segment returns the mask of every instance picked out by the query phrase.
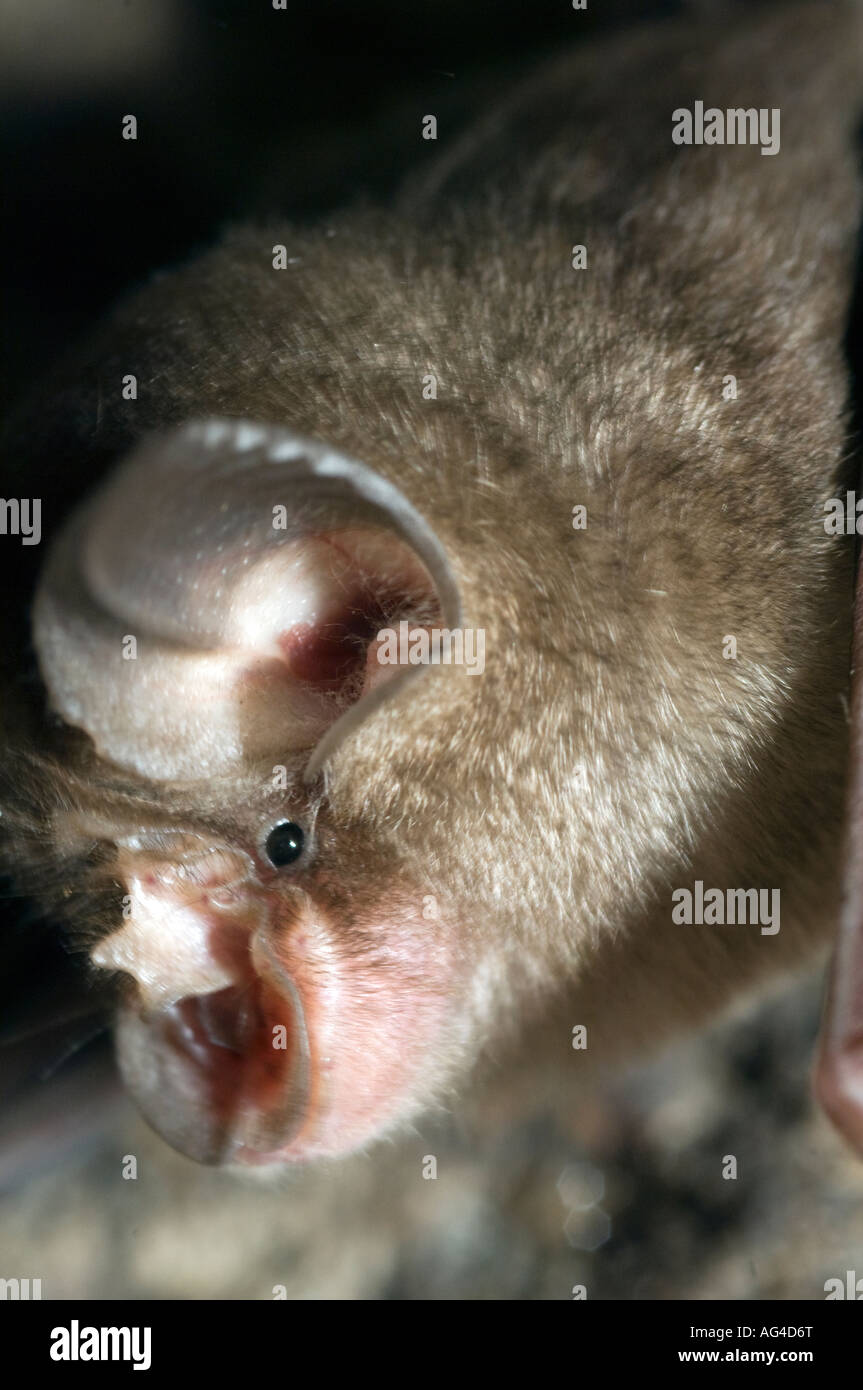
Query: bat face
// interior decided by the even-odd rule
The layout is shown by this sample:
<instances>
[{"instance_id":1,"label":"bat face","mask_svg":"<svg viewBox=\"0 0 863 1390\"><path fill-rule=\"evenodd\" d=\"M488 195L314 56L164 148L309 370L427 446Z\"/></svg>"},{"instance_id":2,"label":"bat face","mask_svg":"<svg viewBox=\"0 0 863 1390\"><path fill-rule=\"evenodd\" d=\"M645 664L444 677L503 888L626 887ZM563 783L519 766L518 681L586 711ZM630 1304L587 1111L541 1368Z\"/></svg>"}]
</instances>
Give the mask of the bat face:
<instances>
[{"instance_id":1,"label":"bat face","mask_svg":"<svg viewBox=\"0 0 863 1390\"><path fill-rule=\"evenodd\" d=\"M458 626L459 596L440 544L398 491L360 465L286 432L243 423L208 422L144 444L65 528L51 554L35 603L34 635L41 666L58 713L87 732L99 758L158 787L180 785L194 807L197 784L222 785L230 813L218 829L105 826L125 921L90 951L95 966L120 972L131 982L117 1020L117 1053L126 1084L154 1125L173 1145L203 1162L272 1163L353 1149L404 1116L445 1073L446 1047L461 1005L455 970L458 935L437 913L423 920L423 885L392 860L386 867L366 827L335 823L325 792L327 765L340 739L422 668L377 659L395 628L415 646L446 619ZM153 492L170 505L147 508Z\"/></svg>"},{"instance_id":2,"label":"bat face","mask_svg":"<svg viewBox=\"0 0 863 1390\"><path fill-rule=\"evenodd\" d=\"M439 1061L439 1036L456 1001L452 950L445 933L428 930L406 886L400 895L389 885L362 899L362 909L346 910L344 890L329 888L326 871L303 870L299 859L290 875L276 871L262 854L207 844L196 847L191 863L178 855L142 866L139 854L127 857L119 868L132 900L129 924L93 951L95 964L125 971L135 980L135 994L120 1010L117 1031L118 1055L125 1082L156 1129L179 1149L204 1162L267 1163L345 1152L385 1130L426 1092L428 1072ZM337 860L351 873L352 856L342 840Z\"/></svg>"}]
</instances>

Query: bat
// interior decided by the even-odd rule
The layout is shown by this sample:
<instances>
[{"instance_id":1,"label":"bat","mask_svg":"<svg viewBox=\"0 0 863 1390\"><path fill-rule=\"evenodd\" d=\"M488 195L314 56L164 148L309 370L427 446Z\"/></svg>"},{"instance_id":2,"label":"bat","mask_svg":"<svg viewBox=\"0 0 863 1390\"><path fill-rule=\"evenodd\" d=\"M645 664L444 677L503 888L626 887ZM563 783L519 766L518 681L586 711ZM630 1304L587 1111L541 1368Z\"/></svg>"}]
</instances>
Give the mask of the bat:
<instances>
[{"instance_id":1,"label":"bat","mask_svg":"<svg viewBox=\"0 0 863 1390\"><path fill-rule=\"evenodd\" d=\"M861 199L856 140L862 94L859 8L794 6L721 30L687 22L628 32L543 62L383 206L355 205L304 229L278 220L238 224L213 248L132 293L34 396L5 429L3 866L22 892L64 923L94 982L111 982L119 1072L145 1117L170 1144L201 1163L269 1167L355 1151L459 1094L484 1057L521 1036L604 1069L691 1027L840 938L818 1069L819 1094L842 1131L863 1148L863 937L859 861L859 693L853 693L849 740L855 532L824 524L855 484L847 335Z\"/></svg>"}]
</instances>

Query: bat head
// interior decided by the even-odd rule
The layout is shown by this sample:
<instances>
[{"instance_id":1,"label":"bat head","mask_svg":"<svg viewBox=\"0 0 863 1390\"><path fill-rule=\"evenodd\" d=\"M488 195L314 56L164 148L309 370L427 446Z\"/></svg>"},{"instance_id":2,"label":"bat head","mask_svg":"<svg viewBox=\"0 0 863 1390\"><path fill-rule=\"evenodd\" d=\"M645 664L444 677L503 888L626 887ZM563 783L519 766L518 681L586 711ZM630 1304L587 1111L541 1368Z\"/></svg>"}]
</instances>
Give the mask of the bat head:
<instances>
[{"instance_id":1,"label":"bat head","mask_svg":"<svg viewBox=\"0 0 863 1390\"><path fill-rule=\"evenodd\" d=\"M423 674L432 633L460 631L461 605L454 574L437 537L406 498L379 474L319 444L248 422L210 421L144 442L64 528L48 559L35 604L34 634L40 665L56 713L88 734L100 763L146 782L167 807L173 797L193 809L166 826L147 817L109 829L124 919L92 948L93 965L122 973L129 983L115 1028L120 1065L128 1087L155 1128L179 1149L204 1162L271 1163L353 1149L397 1121L439 1087L463 1025L453 912L354 815L339 816L328 795L329 772L345 742L386 703L410 699L409 684ZM440 677L459 675L442 663Z\"/></svg>"},{"instance_id":2,"label":"bat head","mask_svg":"<svg viewBox=\"0 0 863 1390\"><path fill-rule=\"evenodd\" d=\"M536 534L499 566L487 533L468 570L418 507L431 473L414 480L411 499L381 472L286 430L244 421L210 420L146 439L62 528L48 556L34 606L34 644L54 712L89 738L93 803L74 817L86 836L107 842L122 911L91 946L92 964L127 981L116 1023L117 1054L128 1087L151 1122L174 1146L202 1162L262 1165L348 1152L447 1096L472 1065L484 1040L572 979L592 1009L602 1052L659 1035L657 1000L672 1026L696 1022L768 967L744 934L716 972L699 939L670 927L667 903L643 910L644 883L622 896L620 887L663 857L674 828L682 768L697 771L689 799L721 797L721 778L704 763L696 722L710 705L716 654L680 669L677 737L669 757L667 680L655 653L666 648L639 616L643 594L609 584L601 562L579 570L577 648L545 618L573 600L572 580L528 571ZM852 804L846 901L817 1079L822 1102L853 1143L862 1143L860 1069L863 915ZM462 612L477 609L478 583L495 655L487 673L434 647L434 633L467 633ZM712 829L708 852L732 863L742 852L737 818L723 840ZM775 970L803 955L807 931L783 929ZM774 800L759 809L781 852ZM639 680L638 719L620 720ZM135 783L141 794L116 797L113 781ZM623 813L617 788L625 780L631 791ZM635 722L642 758L632 758Z\"/></svg>"}]
</instances>

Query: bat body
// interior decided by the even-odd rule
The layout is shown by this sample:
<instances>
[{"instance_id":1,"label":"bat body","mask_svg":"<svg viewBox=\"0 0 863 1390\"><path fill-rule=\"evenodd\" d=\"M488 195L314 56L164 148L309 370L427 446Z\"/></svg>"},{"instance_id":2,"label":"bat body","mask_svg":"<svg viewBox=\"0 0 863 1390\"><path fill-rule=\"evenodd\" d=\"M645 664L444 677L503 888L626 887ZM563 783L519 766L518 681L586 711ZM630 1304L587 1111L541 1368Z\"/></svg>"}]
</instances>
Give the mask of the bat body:
<instances>
[{"instance_id":1,"label":"bat body","mask_svg":"<svg viewBox=\"0 0 863 1390\"><path fill-rule=\"evenodd\" d=\"M394 208L351 208L315 228L240 226L209 252L127 299L7 436L6 495L42 497L43 546L3 550L9 588L22 600L3 622L12 671L4 687L7 860L50 908L63 908L94 966L123 978L116 1034L122 1074L145 1114L170 1142L202 1162L282 1163L355 1149L453 1094L487 1048L544 1018L561 1051L580 1027L590 1063L607 1064L715 1012L742 990L802 961L835 933L846 764L854 540L826 533L823 505L851 485L844 344L861 197L853 137L863 89L856 7L793 10L722 36L685 26L634 34L547 64L408 185ZM773 154L756 143L674 143L675 111L703 108L781 112L781 138ZM397 632L418 652L433 632L481 633L485 664L382 662L382 633ZM757 891L782 902L769 921L680 920L681 893Z\"/></svg>"}]
</instances>

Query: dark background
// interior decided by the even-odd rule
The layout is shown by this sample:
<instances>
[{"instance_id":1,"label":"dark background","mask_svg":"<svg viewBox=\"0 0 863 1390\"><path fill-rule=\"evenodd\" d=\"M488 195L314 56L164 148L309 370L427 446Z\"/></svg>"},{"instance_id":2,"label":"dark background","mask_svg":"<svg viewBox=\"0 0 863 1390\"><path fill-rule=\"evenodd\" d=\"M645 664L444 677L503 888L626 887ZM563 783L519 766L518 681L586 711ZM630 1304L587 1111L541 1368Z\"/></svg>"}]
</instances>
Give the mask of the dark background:
<instances>
[{"instance_id":1,"label":"dark background","mask_svg":"<svg viewBox=\"0 0 863 1390\"><path fill-rule=\"evenodd\" d=\"M0 120L2 124L4 217L2 383L7 404L126 288L211 239L225 221L270 209L306 220L361 193L384 199L413 161L433 154L508 76L526 68L536 54L627 23L680 13L732 14L736 6L717 0L589 0L588 11L573 11L570 0L290 0L286 11L274 11L269 0L4 0L0 15ZM438 145L419 141L419 118L428 111L439 116ZM138 141L121 140L121 119L127 112L138 116Z\"/></svg>"}]
</instances>

